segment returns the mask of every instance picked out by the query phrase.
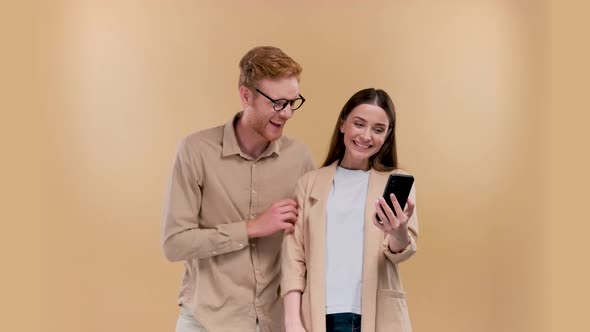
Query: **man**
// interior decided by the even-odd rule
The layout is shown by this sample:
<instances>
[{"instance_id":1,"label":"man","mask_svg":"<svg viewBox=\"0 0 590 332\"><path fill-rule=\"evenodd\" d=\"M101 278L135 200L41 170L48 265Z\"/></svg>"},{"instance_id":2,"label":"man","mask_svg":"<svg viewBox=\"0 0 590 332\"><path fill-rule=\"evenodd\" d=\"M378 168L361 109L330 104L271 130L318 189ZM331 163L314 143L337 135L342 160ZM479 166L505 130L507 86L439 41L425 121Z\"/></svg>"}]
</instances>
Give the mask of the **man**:
<instances>
[{"instance_id":1,"label":"man","mask_svg":"<svg viewBox=\"0 0 590 332\"><path fill-rule=\"evenodd\" d=\"M239 93L242 111L225 125L200 131L187 137L180 143L172 173L164 207L162 237L164 255L171 261L185 261L186 268L179 299L181 311L177 324L177 332L210 331L284 331L282 302L279 297L280 250L284 232L292 231L297 217L297 203L291 198L298 178L314 167L308 149L302 144L281 135L285 124L302 105L305 100L299 92L300 65L277 47L256 47L248 52L240 62Z\"/></svg>"}]
</instances>

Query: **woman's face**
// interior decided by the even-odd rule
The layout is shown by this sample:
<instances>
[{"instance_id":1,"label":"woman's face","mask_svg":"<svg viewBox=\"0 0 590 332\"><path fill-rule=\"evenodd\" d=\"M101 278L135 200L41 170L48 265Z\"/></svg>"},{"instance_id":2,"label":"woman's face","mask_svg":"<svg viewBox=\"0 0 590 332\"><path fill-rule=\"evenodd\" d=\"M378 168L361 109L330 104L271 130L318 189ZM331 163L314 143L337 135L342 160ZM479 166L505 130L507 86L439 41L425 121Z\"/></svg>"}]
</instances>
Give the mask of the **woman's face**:
<instances>
[{"instance_id":1,"label":"woman's face","mask_svg":"<svg viewBox=\"0 0 590 332\"><path fill-rule=\"evenodd\" d=\"M378 152L382 146L387 136L389 125L389 121L386 112L380 106L369 104L362 104L355 107L347 117L340 125L340 130L344 135L345 153L340 165L345 168L352 169L358 169L369 170L369 158Z\"/></svg>"}]
</instances>

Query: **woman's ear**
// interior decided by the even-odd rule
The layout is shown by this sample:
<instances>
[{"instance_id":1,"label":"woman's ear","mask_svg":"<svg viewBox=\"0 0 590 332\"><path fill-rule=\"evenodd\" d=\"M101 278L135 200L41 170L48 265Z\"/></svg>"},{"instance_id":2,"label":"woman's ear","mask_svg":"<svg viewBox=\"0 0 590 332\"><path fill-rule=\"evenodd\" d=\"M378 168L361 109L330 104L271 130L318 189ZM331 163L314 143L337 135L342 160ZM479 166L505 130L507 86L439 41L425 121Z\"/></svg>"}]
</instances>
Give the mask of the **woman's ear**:
<instances>
[{"instance_id":1,"label":"woman's ear","mask_svg":"<svg viewBox=\"0 0 590 332\"><path fill-rule=\"evenodd\" d=\"M341 117L339 120L339 122L340 132L343 133L344 133L344 121Z\"/></svg>"}]
</instances>

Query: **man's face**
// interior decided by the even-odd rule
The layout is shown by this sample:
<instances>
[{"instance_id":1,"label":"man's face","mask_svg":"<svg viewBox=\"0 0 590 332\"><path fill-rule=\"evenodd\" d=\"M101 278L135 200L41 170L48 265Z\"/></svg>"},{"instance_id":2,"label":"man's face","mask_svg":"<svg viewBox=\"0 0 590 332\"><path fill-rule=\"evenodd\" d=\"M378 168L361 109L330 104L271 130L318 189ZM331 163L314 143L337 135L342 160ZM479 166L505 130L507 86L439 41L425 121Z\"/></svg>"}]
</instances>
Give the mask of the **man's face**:
<instances>
[{"instance_id":1,"label":"man's face","mask_svg":"<svg viewBox=\"0 0 590 332\"><path fill-rule=\"evenodd\" d=\"M247 91L241 91L242 98L242 102L244 106L244 116L247 126L259 136L267 141L273 141L281 137L283 129L286 123L293 115L293 111L289 104L282 111L275 111L273 108L273 103L254 89ZM274 100L283 99L293 100L299 97L299 85L296 77L292 76L288 77L275 79L265 79L258 81L255 87ZM242 94L248 94L247 98ZM240 89L247 89L243 87Z\"/></svg>"}]
</instances>

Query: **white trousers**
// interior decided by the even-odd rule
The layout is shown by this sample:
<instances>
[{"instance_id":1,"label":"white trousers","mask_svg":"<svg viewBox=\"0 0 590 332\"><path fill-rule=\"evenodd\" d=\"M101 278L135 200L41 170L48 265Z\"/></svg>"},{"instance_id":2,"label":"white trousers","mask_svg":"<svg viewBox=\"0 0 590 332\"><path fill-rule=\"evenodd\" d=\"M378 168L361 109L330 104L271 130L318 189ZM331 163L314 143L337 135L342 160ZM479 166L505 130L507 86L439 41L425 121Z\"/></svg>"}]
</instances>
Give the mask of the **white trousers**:
<instances>
[{"instance_id":1,"label":"white trousers","mask_svg":"<svg viewBox=\"0 0 590 332\"><path fill-rule=\"evenodd\" d=\"M208 332L202 325L194 316L191 309L186 306L180 306L180 311L176 326L176 332ZM260 332L258 324L256 331Z\"/></svg>"}]
</instances>

